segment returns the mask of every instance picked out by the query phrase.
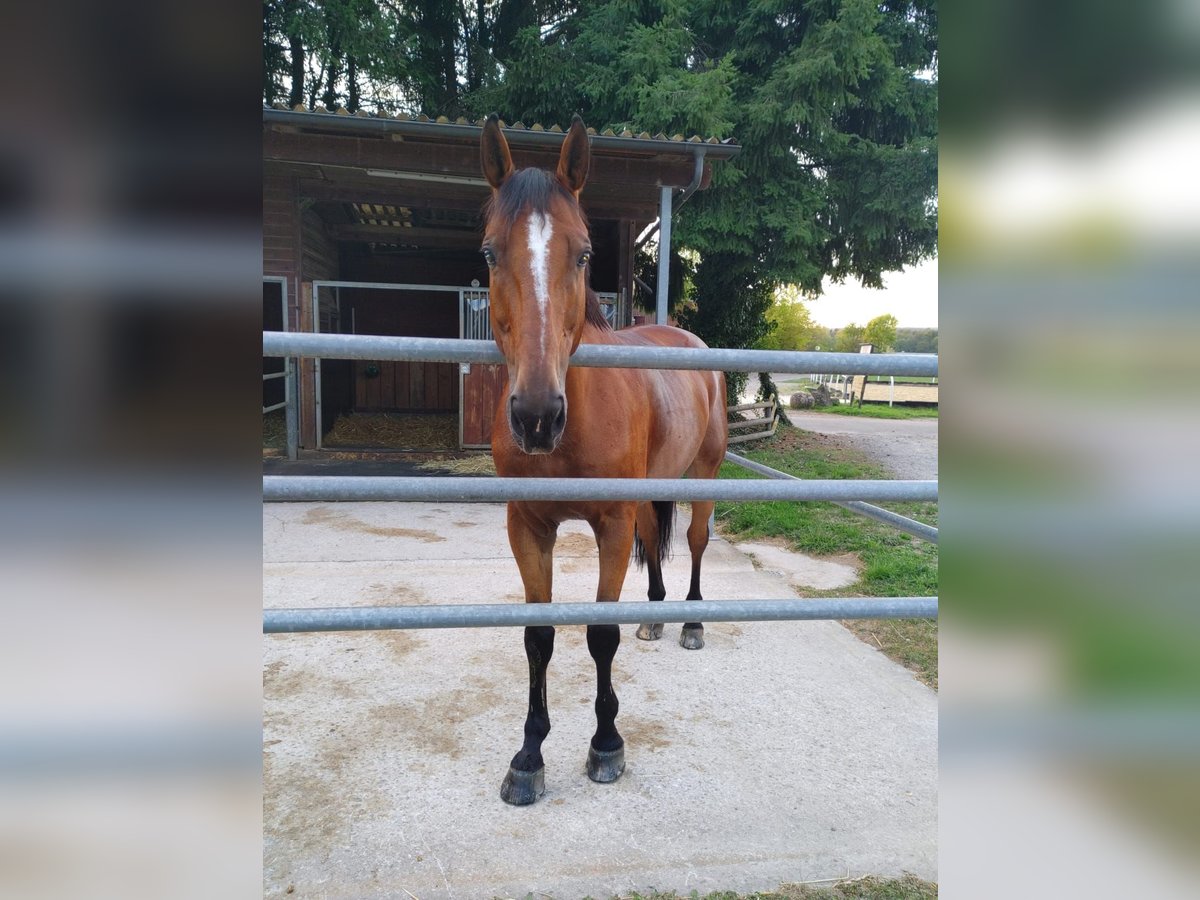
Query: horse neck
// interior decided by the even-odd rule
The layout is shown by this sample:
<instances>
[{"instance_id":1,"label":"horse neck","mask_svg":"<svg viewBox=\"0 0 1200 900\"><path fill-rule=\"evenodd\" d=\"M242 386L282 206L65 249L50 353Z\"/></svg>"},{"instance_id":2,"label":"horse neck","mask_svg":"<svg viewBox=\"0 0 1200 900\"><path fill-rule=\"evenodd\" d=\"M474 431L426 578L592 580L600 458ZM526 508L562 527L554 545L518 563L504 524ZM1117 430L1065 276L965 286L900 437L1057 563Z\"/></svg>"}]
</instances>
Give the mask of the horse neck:
<instances>
[{"instance_id":1,"label":"horse neck","mask_svg":"<svg viewBox=\"0 0 1200 900\"><path fill-rule=\"evenodd\" d=\"M605 344L614 343L613 336L615 334L614 330L601 328L589 322L584 324L580 344Z\"/></svg>"}]
</instances>

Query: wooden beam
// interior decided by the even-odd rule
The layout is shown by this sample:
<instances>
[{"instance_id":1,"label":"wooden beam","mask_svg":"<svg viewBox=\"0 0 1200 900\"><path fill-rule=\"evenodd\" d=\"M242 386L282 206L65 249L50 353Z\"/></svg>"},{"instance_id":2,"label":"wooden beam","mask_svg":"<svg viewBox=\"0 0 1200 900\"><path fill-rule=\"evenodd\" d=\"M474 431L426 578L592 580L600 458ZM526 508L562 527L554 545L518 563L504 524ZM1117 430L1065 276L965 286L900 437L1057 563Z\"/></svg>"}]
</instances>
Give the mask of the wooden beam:
<instances>
[{"instance_id":1,"label":"wooden beam","mask_svg":"<svg viewBox=\"0 0 1200 900\"><path fill-rule=\"evenodd\" d=\"M333 238L340 242L369 242L416 245L435 247L478 247L482 238L478 232L461 230L411 227L398 227L379 225L332 225L329 229Z\"/></svg>"},{"instance_id":2,"label":"wooden beam","mask_svg":"<svg viewBox=\"0 0 1200 900\"><path fill-rule=\"evenodd\" d=\"M447 186L414 183L406 188L387 179L373 179L369 181L324 181L317 179L301 179L299 189L301 196L307 199L351 203L371 203L416 209L438 209L480 212L489 191L471 192L467 185L460 190L446 190ZM616 219L623 218L649 220L657 215L657 191L643 188L641 197L589 185L585 187L581 201L587 216L592 219Z\"/></svg>"}]
</instances>

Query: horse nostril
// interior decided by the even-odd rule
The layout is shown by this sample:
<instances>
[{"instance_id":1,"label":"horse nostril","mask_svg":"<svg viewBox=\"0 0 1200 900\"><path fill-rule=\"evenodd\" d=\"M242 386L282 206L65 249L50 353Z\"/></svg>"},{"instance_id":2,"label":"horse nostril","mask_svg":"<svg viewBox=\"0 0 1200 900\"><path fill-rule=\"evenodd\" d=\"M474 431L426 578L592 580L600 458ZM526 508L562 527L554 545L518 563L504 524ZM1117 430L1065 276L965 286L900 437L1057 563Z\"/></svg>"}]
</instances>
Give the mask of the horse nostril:
<instances>
[{"instance_id":1,"label":"horse nostril","mask_svg":"<svg viewBox=\"0 0 1200 900\"><path fill-rule=\"evenodd\" d=\"M522 430L521 423L516 407L516 396L510 396L508 405L509 411L510 423L515 433L521 433Z\"/></svg>"},{"instance_id":2,"label":"horse nostril","mask_svg":"<svg viewBox=\"0 0 1200 900\"><path fill-rule=\"evenodd\" d=\"M556 433L561 432L565 426L566 410L565 398L561 396L558 399L558 411L553 421L553 431Z\"/></svg>"}]
</instances>

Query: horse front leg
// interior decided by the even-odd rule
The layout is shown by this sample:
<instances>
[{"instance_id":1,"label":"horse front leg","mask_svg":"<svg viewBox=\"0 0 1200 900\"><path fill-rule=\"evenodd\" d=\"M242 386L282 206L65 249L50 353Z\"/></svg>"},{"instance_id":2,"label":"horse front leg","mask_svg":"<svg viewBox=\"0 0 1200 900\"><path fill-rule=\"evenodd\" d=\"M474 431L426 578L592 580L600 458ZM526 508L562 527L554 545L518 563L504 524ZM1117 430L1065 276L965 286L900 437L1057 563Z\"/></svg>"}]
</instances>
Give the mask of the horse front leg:
<instances>
[{"instance_id":1,"label":"horse front leg","mask_svg":"<svg viewBox=\"0 0 1200 900\"><path fill-rule=\"evenodd\" d=\"M523 745L513 758L501 788L501 797L507 804L518 805L531 804L544 793L544 764L541 747L550 729L546 691L547 668L553 653L555 630L552 626L525 627L524 643L529 669L529 698ZM523 511L520 504L510 503L508 507L508 532L510 543L523 581L527 603L545 603L551 601L552 581L552 554L557 527L533 519Z\"/></svg>"},{"instance_id":2,"label":"horse front leg","mask_svg":"<svg viewBox=\"0 0 1200 900\"><path fill-rule=\"evenodd\" d=\"M588 625L587 630L587 644L597 670L597 690L595 704L597 728L590 745L587 762L587 774L595 782L608 783L618 780L625 768L624 743L615 725L619 702L612 684L612 663L620 641L619 625ZM615 602L619 600L633 545L636 504L620 504L591 523L597 540L600 562L600 574L597 595L598 602Z\"/></svg>"}]
</instances>

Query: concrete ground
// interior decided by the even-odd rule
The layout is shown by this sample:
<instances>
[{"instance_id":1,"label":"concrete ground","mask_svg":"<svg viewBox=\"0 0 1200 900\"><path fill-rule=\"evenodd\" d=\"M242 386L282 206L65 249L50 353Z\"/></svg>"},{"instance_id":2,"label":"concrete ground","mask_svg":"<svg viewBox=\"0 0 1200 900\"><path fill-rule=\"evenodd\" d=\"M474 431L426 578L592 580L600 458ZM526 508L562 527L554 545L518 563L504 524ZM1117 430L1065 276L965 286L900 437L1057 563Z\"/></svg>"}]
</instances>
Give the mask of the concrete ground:
<instances>
[{"instance_id":1,"label":"concrete ground","mask_svg":"<svg viewBox=\"0 0 1200 900\"><path fill-rule=\"evenodd\" d=\"M628 769L615 785L594 785L583 772L593 718L594 671L581 627L560 628L547 688L553 729L545 745L547 794L533 807L509 808L497 796L501 780L521 740L528 677L519 629L491 629L270 636L264 639L264 884L267 897L357 897L475 898L541 896L570 900L644 890L763 890L789 882L908 872L937 879L937 697L904 670L833 622L708 624L704 650L687 652L677 645L679 625L667 625L661 642L638 642L627 625L614 668ZM346 504L266 504L264 508L264 597L267 607L492 602L521 602L521 584L506 541L502 505ZM732 545L715 539L705 557L704 593L707 599L793 598L788 577L757 565ZM555 566L555 597L562 601L594 598L597 565L594 541L583 522L561 528ZM665 573L670 600L683 597L688 576L687 549L681 541ZM622 600L644 600L645 576L631 568Z\"/></svg>"}]
</instances>

